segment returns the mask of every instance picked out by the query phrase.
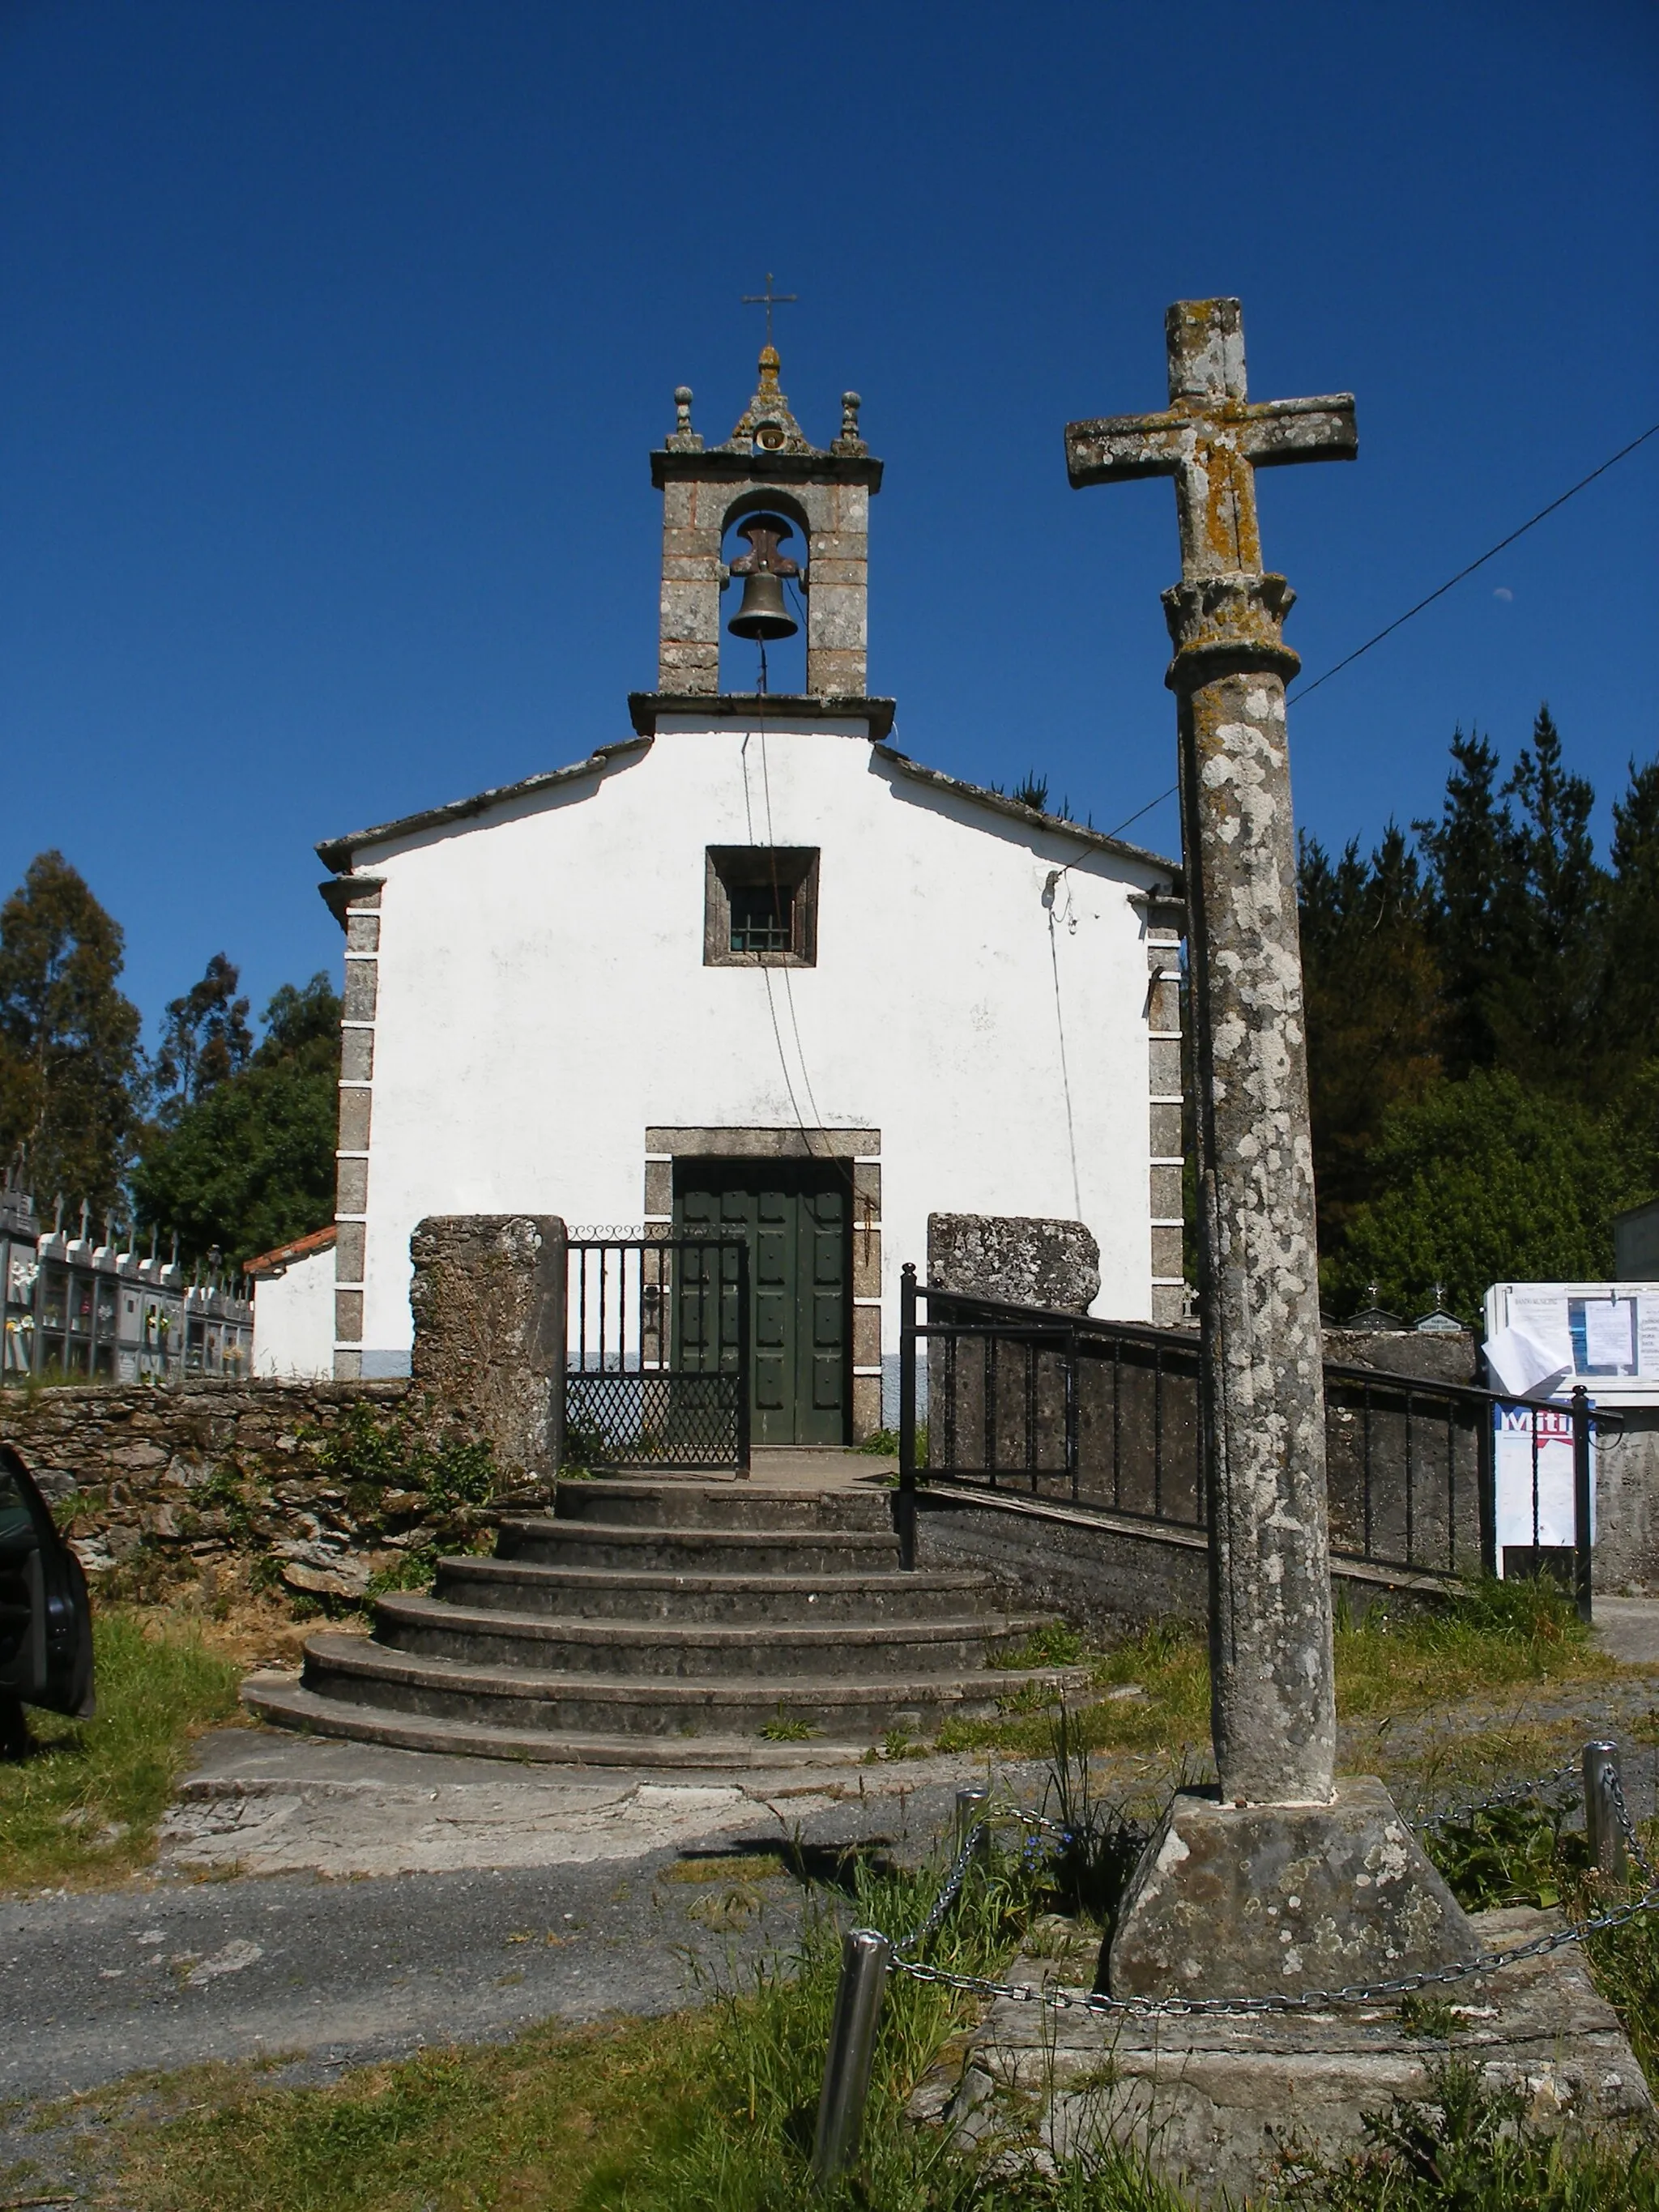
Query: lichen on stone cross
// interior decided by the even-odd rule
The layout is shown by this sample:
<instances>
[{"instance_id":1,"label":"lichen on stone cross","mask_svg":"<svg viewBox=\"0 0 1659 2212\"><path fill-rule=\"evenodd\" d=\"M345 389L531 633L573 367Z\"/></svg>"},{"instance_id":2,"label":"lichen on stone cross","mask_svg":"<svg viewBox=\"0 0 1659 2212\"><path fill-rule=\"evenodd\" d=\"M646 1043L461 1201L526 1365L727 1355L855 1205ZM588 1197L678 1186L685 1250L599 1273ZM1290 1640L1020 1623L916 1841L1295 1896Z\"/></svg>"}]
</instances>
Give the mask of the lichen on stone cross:
<instances>
[{"instance_id":1,"label":"lichen on stone cross","mask_svg":"<svg viewBox=\"0 0 1659 2212\"><path fill-rule=\"evenodd\" d=\"M1158 475L1176 477L1183 580L1263 573L1253 474L1256 467L1356 457L1358 447L1352 394L1263 403L1249 401L1240 301L1231 299L1176 302L1166 317L1170 406L1158 413L1073 423L1066 432L1069 480L1074 488Z\"/></svg>"},{"instance_id":2,"label":"lichen on stone cross","mask_svg":"<svg viewBox=\"0 0 1659 2212\"><path fill-rule=\"evenodd\" d=\"M1282 575L1263 574L1253 482L1256 466L1352 456L1357 449L1352 397L1253 404L1247 397L1242 316L1236 300L1176 302L1166 318L1170 404L1164 412L1069 425L1066 460L1074 487L1166 474L1176 479L1183 579L1164 595L1175 653L1165 679L1176 695L1193 998L1206 1486L1209 1517L1213 1735L1223 1795L1234 1805L1330 1802L1334 1790L1335 1733L1316 1246L1285 691L1299 663L1280 633L1292 597Z\"/></svg>"}]
</instances>

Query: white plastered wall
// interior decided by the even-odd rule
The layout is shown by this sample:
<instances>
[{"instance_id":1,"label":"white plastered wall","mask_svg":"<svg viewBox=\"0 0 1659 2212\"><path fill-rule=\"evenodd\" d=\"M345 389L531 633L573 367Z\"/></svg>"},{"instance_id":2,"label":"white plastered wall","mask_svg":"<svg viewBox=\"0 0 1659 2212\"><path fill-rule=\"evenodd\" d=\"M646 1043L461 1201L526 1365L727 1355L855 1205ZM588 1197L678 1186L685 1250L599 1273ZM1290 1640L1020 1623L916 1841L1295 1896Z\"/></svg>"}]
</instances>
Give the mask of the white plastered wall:
<instances>
[{"instance_id":1,"label":"white plastered wall","mask_svg":"<svg viewBox=\"0 0 1659 2212\"><path fill-rule=\"evenodd\" d=\"M552 790L508 799L486 814L355 849L356 869L382 879L368 1183L364 1369L385 1373L410 1343L409 1235L426 1213L552 1212L575 1225L641 1219L646 1127L858 1127L880 1131L884 1345L896 1343L899 1265L926 1261L926 1215L934 1210L1082 1218L1101 1243L1099 1314L1150 1316L1147 963L1139 895L1167 884L1168 872L1005 817L956 793L916 782L872 750L861 722L750 732L665 720L653 744ZM703 966L705 847L750 842L821 848L817 967L787 970Z\"/></svg>"},{"instance_id":2,"label":"white plastered wall","mask_svg":"<svg viewBox=\"0 0 1659 2212\"><path fill-rule=\"evenodd\" d=\"M334 1316L335 1254L331 1246L300 1259L280 1273L261 1278L255 1288L253 1369L256 1376L281 1379L329 1377L334 1373Z\"/></svg>"}]
</instances>

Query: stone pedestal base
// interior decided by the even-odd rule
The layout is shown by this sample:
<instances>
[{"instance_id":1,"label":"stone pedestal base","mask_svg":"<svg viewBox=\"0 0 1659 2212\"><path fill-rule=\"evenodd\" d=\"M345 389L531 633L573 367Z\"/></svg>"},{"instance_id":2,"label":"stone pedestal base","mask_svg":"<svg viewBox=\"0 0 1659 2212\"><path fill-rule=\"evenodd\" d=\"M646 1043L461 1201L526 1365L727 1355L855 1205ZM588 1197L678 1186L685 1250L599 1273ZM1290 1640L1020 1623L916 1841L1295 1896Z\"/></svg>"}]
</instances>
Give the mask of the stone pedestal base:
<instances>
[{"instance_id":1,"label":"stone pedestal base","mask_svg":"<svg viewBox=\"0 0 1659 2212\"><path fill-rule=\"evenodd\" d=\"M911 2104L911 2115L994 2157L1005 2172L1096 2153L1109 2143L1137 2147L1166 2181L1206 2204L1237 2203L1263 2186L1295 2150L1338 2156L1362 2146L1364 2114L1387 2109L1393 2099L1433 2100L1432 2069L1448 2044L1407 2033L1397 2006L1345 2007L1313 2014L1257 2018L1109 2016L1004 1999L995 2002L966 2050L925 2079ZM1607 2130L1653 2121L1653 2100L1612 2008L1595 1992L1577 1947L1427 1993L1448 2006L1452 2051L1495 2086L1521 2091L1529 2124ZM1558 1916L1516 1907L1474 1917L1482 1946L1494 1951L1518 1945L1559 1924ZM1081 1940L1069 1955L1016 1960L1006 1978L1014 1984L1087 1978L1095 1946Z\"/></svg>"},{"instance_id":2,"label":"stone pedestal base","mask_svg":"<svg viewBox=\"0 0 1659 2212\"><path fill-rule=\"evenodd\" d=\"M1441 1968L1478 1955L1474 1931L1378 1780L1361 1776L1340 1780L1332 1805L1235 1807L1200 1794L1176 1796L1135 1872L1110 1949L1108 1986L1113 1995L1214 1998L1331 1990Z\"/></svg>"}]
</instances>

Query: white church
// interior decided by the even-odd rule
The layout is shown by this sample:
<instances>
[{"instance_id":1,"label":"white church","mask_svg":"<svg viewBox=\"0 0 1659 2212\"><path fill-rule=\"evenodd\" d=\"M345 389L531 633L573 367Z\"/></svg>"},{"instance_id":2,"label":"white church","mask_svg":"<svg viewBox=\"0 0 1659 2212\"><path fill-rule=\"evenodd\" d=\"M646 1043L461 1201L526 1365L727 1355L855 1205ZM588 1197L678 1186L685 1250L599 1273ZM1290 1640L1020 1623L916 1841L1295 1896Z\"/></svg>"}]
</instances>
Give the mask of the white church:
<instances>
[{"instance_id":1,"label":"white church","mask_svg":"<svg viewBox=\"0 0 1659 2212\"><path fill-rule=\"evenodd\" d=\"M891 1395L902 1262L924 1263L932 1211L1083 1221L1100 1245L1100 1315L1168 1322L1182 1313L1178 872L1173 861L921 766L892 744L893 702L866 692L869 504L883 482L848 393L835 440L814 447L792 416L769 343L754 397L726 442L705 447L681 388L676 427L650 462L664 503L658 690L629 697L630 729L586 733L574 764L322 843L325 897L346 933L336 1237L303 1270L331 1268L335 1373L391 1377L410 1369L410 1234L425 1215L532 1212L586 1226L781 1221L802 1315L817 1313L815 1355L795 1363L768 1431L776 1443L852 1443L882 1425L884 1361ZM805 627L805 688L770 690L766 665ZM749 689L722 689L723 593L726 663Z\"/></svg>"}]
</instances>

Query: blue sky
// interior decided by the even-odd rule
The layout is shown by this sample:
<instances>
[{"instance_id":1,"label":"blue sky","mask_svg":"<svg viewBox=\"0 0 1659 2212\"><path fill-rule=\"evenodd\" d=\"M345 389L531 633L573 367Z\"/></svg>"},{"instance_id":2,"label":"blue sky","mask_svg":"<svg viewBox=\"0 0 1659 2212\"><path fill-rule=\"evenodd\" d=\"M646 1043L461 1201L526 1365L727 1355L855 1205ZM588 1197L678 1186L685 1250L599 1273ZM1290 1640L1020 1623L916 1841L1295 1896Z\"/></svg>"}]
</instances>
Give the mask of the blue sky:
<instances>
[{"instance_id":1,"label":"blue sky","mask_svg":"<svg viewBox=\"0 0 1659 2212\"><path fill-rule=\"evenodd\" d=\"M1300 594L1289 633L1313 677L1658 417L1659 15L1643 0L1237 6L559 7L532 0L0 0L0 890L45 846L60 846L128 931L128 985L150 1019L222 947L256 998L339 957L313 841L569 760L627 732L625 693L653 684L659 513L646 466L685 380L706 436L725 437L752 388L761 319L738 300L777 271L784 385L809 435L827 442L850 384L889 477L873 512L871 688L898 699L897 743L959 775L1009 782L1031 766L1109 829L1172 781L1174 732L1159 592L1177 574L1172 489L1162 482L1071 493L1060 441L1066 419L1161 404L1163 311L1177 296L1242 295L1255 396L1356 392L1360 460L1262 477L1264 544ZM1453 724L1478 722L1510 757L1544 696L1606 810L1630 757L1654 752L1656 440L1291 716L1299 817L1331 843L1436 808ZM1171 850L1173 805L1133 833Z\"/></svg>"}]
</instances>

